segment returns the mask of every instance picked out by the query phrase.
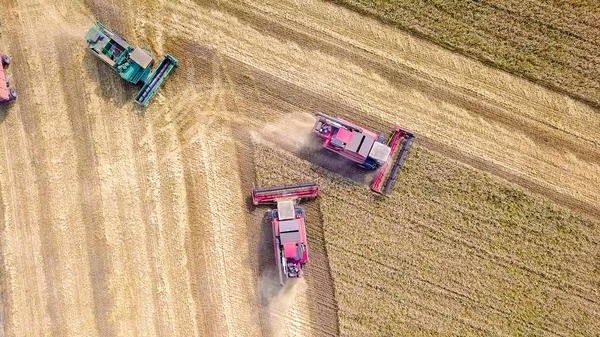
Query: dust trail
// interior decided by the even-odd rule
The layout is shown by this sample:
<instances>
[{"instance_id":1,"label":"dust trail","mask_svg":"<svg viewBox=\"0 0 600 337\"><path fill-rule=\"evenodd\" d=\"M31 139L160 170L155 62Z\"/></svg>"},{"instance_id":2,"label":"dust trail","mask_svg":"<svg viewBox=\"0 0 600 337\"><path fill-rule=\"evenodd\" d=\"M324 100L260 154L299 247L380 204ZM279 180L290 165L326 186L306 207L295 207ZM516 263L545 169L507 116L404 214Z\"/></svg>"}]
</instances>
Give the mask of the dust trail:
<instances>
[{"instance_id":1,"label":"dust trail","mask_svg":"<svg viewBox=\"0 0 600 337\"><path fill-rule=\"evenodd\" d=\"M261 276L259 283L259 291L261 299L261 305L267 312L267 328L269 336L278 337L282 337L286 336L286 316L288 312L294 305L298 296L306 290L307 286L305 279L288 279L284 286L281 286L278 281L278 271L274 268L268 268Z\"/></svg>"},{"instance_id":2,"label":"dust trail","mask_svg":"<svg viewBox=\"0 0 600 337\"><path fill-rule=\"evenodd\" d=\"M264 126L260 133L263 138L277 144L284 149L294 153L299 153L306 148L312 149L316 151L320 149L320 145L316 138L312 133L312 128L316 120L314 115L304 112L288 114Z\"/></svg>"}]
</instances>

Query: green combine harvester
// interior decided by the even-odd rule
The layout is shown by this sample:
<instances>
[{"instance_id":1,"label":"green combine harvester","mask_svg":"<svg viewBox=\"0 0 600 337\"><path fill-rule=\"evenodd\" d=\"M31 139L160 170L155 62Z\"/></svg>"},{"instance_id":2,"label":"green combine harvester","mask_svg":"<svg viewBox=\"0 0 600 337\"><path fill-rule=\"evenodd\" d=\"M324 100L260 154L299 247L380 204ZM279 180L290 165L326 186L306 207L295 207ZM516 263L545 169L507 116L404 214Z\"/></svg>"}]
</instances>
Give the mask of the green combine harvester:
<instances>
[{"instance_id":1,"label":"green combine harvester","mask_svg":"<svg viewBox=\"0 0 600 337\"><path fill-rule=\"evenodd\" d=\"M108 64L126 81L135 84L142 82L144 85L137 95L135 99L138 104L145 107L158 89L174 68L178 65L178 61L172 56L167 53L158 66L155 71L151 71L154 61L149 50L130 46L124 38L109 30L99 22L96 22L97 27L91 27L86 36L88 46L92 53Z\"/></svg>"}]
</instances>

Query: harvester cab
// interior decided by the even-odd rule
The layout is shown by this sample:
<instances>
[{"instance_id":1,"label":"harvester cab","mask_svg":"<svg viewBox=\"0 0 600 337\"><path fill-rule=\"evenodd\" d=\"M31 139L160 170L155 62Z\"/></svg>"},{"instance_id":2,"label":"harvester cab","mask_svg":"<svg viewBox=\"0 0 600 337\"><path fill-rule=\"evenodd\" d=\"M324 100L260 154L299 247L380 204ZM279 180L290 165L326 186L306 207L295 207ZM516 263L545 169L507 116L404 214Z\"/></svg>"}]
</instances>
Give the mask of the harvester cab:
<instances>
[{"instance_id":1,"label":"harvester cab","mask_svg":"<svg viewBox=\"0 0 600 337\"><path fill-rule=\"evenodd\" d=\"M266 214L270 221L272 228L275 259L278 271L280 284L284 285L284 279L303 277L303 267L308 261L308 246L306 236L306 218L305 211L297 205L300 200L318 197L319 192L317 184L304 184L300 185L261 189L253 188L252 193L252 199L255 206L263 204L277 204L277 209L269 210Z\"/></svg>"},{"instance_id":2,"label":"harvester cab","mask_svg":"<svg viewBox=\"0 0 600 337\"><path fill-rule=\"evenodd\" d=\"M323 147L344 157L354 162L360 167L369 170L380 170L371 187L372 190L380 194L387 195L395 182L414 138L412 133L397 127L387 143L385 143L385 137L364 129L348 121L321 113L316 113L317 119L313 129L314 133L321 138ZM388 171L389 162L394 157L399 144L404 141L390 175Z\"/></svg>"},{"instance_id":3,"label":"harvester cab","mask_svg":"<svg viewBox=\"0 0 600 337\"><path fill-rule=\"evenodd\" d=\"M178 65L178 61L172 56L168 54L162 59L155 71L151 71L154 61L149 50L142 48L130 46L124 38L109 30L99 22L96 22L97 27L90 28L85 37L89 48L92 53L106 63L126 81L133 84L144 83L143 87L137 94L135 99L138 104L145 107L172 70Z\"/></svg>"}]
</instances>

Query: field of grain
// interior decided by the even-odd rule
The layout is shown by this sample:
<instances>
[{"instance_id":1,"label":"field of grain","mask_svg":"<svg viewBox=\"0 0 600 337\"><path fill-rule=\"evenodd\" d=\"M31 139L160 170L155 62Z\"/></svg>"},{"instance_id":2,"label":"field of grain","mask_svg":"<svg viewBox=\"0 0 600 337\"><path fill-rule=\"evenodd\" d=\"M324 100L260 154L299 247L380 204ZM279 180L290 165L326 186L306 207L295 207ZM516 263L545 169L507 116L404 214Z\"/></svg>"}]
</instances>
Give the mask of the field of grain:
<instances>
[{"instance_id":1,"label":"field of grain","mask_svg":"<svg viewBox=\"0 0 600 337\"><path fill-rule=\"evenodd\" d=\"M417 170L411 162L433 151L502 178L577 212L600 218L599 110L519 78L486 66L331 3L313 0L244 1L138 0L9 0L1 3L0 51L12 57L9 75L20 96L14 106L0 108L0 336L330 336L361 333L348 323L354 312L343 299L345 288L339 269L340 254L328 243L346 239L332 231L327 195L358 188L362 193L348 193L357 200L370 195L357 185L342 183L337 190L335 171L355 182L365 182L364 176L338 159L323 156L309 134L315 110L348 118L379 132L387 132L395 123L416 132L420 149L411 161L406 172ZM263 216L266 208L251 208L248 198L253 184L293 183L296 178L322 180L325 198L306 205L312 258L304 280L281 289L273 285L271 234ZM97 19L124 36L132 45L148 47L156 57L169 52L181 61L147 109L137 108L132 99L139 88L127 84L86 50L84 35ZM395 195L395 212L420 212ZM597 274L591 273L578 284L584 285ZM583 259L574 272L583 274ZM259 149L275 148L279 151L271 154Z\"/></svg>"},{"instance_id":2,"label":"field of grain","mask_svg":"<svg viewBox=\"0 0 600 337\"><path fill-rule=\"evenodd\" d=\"M599 1L562 1L546 0L542 1L498 0L470 1L453 0L437 1L359 0L330 0L362 13L367 14L431 40L453 50L461 52L508 71L525 77L584 100L600 108L600 5Z\"/></svg>"},{"instance_id":3,"label":"field of grain","mask_svg":"<svg viewBox=\"0 0 600 337\"><path fill-rule=\"evenodd\" d=\"M377 198L364 186L280 151L272 144L261 149L256 164L262 173L259 179L278 183L319 180L322 193L319 202L325 243L335 287L340 316L340 330L345 336L486 335L549 335L553 336L596 335L600 330L597 258L599 250L600 224L597 220L575 214L488 175L451 161L437 153L418 147L413 152L390 198ZM275 156L282 158L286 168L282 177L280 167L268 159Z\"/></svg>"}]
</instances>

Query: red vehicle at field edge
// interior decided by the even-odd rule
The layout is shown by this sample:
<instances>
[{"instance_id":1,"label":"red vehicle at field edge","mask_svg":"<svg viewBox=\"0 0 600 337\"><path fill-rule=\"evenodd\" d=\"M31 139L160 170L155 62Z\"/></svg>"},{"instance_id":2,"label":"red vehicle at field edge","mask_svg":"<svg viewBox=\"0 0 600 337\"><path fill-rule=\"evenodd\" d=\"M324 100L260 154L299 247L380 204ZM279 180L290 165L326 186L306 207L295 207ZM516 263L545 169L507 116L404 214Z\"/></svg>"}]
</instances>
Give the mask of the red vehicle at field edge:
<instances>
[{"instance_id":1,"label":"red vehicle at field edge","mask_svg":"<svg viewBox=\"0 0 600 337\"><path fill-rule=\"evenodd\" d=\"M9 78L6 74L6 70L10 64L10 58L6 55L2 54L0 57L2 65L0 68L0 103L8 103L12 102L17 99L17 94L15 88L9 88L10 84Z\"/></svg>"}]
</instances>

